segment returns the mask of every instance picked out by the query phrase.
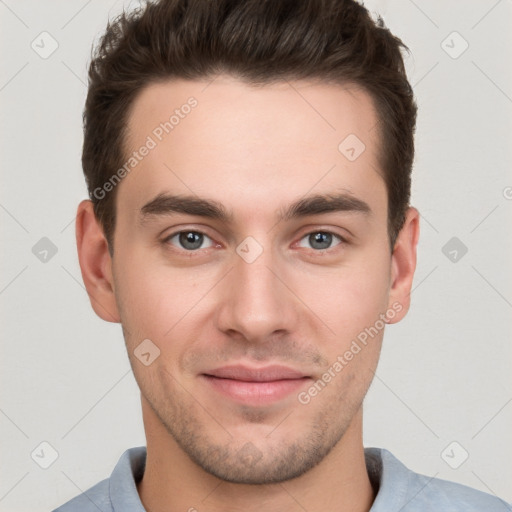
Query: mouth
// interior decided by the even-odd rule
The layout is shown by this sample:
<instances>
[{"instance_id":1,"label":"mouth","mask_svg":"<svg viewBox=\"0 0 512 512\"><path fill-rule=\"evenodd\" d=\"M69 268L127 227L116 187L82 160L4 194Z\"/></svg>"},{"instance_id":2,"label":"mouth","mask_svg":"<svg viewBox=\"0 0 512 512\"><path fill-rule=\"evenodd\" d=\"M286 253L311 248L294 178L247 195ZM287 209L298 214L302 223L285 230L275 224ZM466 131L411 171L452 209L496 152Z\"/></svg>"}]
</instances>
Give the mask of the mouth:
<instances>
[{"instance_id":1,"label":"mouth","mask_svg":"<svg viewBox=\"0 0 512 512\"><path fill-rule=\"evenodd\" d=\"M267 405L285 398L311 381L311 377L291 368L276 365L259 368L251 368L240 365L228 366L208 371L200 375L204 382L215 392L236 402L248 405Z\"/></svg>"}]
</instances>

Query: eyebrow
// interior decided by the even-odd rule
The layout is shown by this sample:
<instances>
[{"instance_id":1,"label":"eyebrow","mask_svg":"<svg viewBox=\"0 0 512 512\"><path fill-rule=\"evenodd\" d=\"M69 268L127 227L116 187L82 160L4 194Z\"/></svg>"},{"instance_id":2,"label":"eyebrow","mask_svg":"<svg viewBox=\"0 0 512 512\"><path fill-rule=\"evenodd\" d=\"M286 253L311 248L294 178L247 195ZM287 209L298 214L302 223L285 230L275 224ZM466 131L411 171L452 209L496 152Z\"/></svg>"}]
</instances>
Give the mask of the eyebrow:
<instances>
[{"instance_id":1,"label":"eyebrow","mask_svg":"<svg viewBox=\"0 0 512 512\"><path fill-rule=\"evenodd\" d=\"M214 200L185 195L174 195L166 193L160 193L140 209L140 223L142 224L154 217L167 216L176 213L198 216L227 223L232 223L234 218L233 213L229 211L220 203ZM286 221L313 215L318 215L333 212L361 213L366 216L371 215L372 211L370 207L366 202L347 193L337 194L316 194L302 198L285 207L280 208L277 212L278 221Z\"/></svg>"}]
</instances>

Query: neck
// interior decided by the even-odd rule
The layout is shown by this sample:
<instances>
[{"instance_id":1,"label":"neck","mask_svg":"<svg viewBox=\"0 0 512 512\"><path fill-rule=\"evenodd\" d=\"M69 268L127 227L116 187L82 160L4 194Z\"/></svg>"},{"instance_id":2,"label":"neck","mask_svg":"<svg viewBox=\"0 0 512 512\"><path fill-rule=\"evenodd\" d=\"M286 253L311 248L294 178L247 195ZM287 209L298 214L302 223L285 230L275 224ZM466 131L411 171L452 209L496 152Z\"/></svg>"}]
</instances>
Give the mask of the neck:
<instances>
[{"instance_id":1,"label":"neck","mask_svg":"<svg viewBox=\"0 0 512 512\"><path fill-rule=\"evenodd\" d=\"M147 455L144 476L137 486L140 498L145 508L154 512L196 511L221 512L241 511L254 512L264 509L269 512L286 510L290 512L342 510L353 512L369 512L375 496L366 469L362 439L362 410L360 409L342 438L326 457L316 466L302 476L278 484L262 485L235 484L224 481L208 473L191 461L170 435L143 398L142 402L147 444Z\"/></svg>"}]
</instances>

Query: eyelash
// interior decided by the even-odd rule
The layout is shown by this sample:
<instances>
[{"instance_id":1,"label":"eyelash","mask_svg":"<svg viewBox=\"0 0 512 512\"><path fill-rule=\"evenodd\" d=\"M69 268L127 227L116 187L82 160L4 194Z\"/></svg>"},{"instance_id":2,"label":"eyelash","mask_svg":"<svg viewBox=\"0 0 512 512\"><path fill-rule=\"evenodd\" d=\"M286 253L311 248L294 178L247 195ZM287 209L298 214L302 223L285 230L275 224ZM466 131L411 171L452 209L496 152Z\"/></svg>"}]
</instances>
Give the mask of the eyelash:
<instances>
[{"instance_id":1,"label":"eyelash","mask_svg":"<svg viewBox=\"0 0 512 512\"><path fill-rule=\"evenodd\" d=\"M340 243L326 249L309 249L316 253L326 253L339 246L348 244L348 242L345 238L338 234L331 231L325 230L315 230L309 232L305 234L300 238L299 242L313 234L319 234L319 233L332 235L334 237L339 239ZM185 233L192 233L202 235L207 238L213 241L214 240L203 231L195 230L189 229L191 230L181 230L173 233L169 235L162 240L162 244L166 246L171 245L170 242L175 236ZM184 249L180 249L173 246L177 251L183 252L192 257L199 253L201 249L190 250ZM208 249L212 247L208 247Z\"/></svg>"}]
</instances>

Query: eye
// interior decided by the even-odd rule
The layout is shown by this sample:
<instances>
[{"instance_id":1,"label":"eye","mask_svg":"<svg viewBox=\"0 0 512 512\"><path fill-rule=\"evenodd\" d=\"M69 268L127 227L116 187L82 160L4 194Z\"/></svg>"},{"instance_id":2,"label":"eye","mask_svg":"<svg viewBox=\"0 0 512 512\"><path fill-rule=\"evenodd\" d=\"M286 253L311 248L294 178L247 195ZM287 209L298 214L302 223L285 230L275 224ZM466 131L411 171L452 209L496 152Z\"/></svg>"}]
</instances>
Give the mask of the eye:
<instances>
[{"instance_id":1,"label":"eye","mask_svg":"<svg viewBox=\"0 0 512 512\"><path fill-rule=\"evenodd\" d=\"M338 239L340 243L344 243L345 241L342 237L333 233L325 231L318 231L316 232L312 232L302 238L298 245L301 247L308 247L307 245L303 245L303 240L310 244L310 247L316 250L324 250L332 248L332 243L334 239Z\"/></svg>"},{"instance_id":2,"label":"eye","mask_svg":"<svg viewBox=\"0 0 512 512\"><path fill-rule=\"evenodd\" d=\"M210 237L203 233L198 231L184 230L173 234L164 239L163 242L165 244L169 244L176 246L177 243L179 249L183 249L187 251L197 251L198 249L210 247L214 245ZM210 241L210 244L205 247L202 246L206 239Z\"/></svg>"}]
</instances>

